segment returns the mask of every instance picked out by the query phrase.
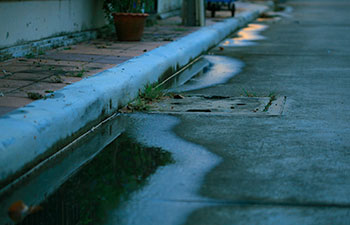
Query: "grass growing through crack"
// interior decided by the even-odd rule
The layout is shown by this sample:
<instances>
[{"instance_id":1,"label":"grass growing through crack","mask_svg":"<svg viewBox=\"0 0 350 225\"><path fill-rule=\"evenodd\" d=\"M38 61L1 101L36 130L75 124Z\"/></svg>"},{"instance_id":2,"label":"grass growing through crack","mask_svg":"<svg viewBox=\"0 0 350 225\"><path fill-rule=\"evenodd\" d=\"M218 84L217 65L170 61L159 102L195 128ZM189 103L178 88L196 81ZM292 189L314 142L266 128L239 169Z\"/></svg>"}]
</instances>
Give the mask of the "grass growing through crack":
<instances>
[{"instance_id":1,"label":"grass growing through crack","mask_svg":"<svg viewBox=\"0 0 350 225\"><path fill-rule=\"evenodd\" d=\"M268 96L270 99L268 103L265 107L263 111L263 112L267 112L272 104L272 102L276 100L277 98L276 99L276 94L274 92L270 92L270 94Z\"/></svg>"},{"instance_id":2,"label":"grass growing through crack","mask_svg":"<svg viewBox=\"0 0 350 225\"><path fill-rule=\"evenodd\" d=\"M36 92L27 92L27 97L33 100L45 99L43 100L45 100L49 98L53 98L55 95L54 96L53 91L45 91L45 93L51 93L48 95L44 95L40 93Z\"/></svg>"},{"instance_id":3,"label":"grass growing through crack","mask_svg":"<svg viewBox=\"0 0 350 225\"><path fill-rule=\"evenodd\" d=\"M36 100L44 98L45 97L41 94L37 92L28 92L27 94L28 98L33 99L31 100Z\"/></svg>"},{"instance_id":4,"label":"grass growing through crack","mask_svg":"<svg viewBox=\"0 0 350 225\"><path fill-rule=\"evenodd\" d=\"M50 80L52 83L63 83L63 81L62 77L58 75L55 75L51 77Z\"/></svg>"},{"instance_id":5,"label":"grass growing through crack","mask_svg":"<svg viewBox=\"0 0 350 225\"><path fill-rule=\"evenodd\" d=\"M159 99L164 96L164 92L163 92L162 88L158 87L157 84L150 85L152 84L147 84L143 92L139 91L139 97L147 101L153 101L151 100Z\"/></svg>"},{"instance_id":6,"label":"grass growing through crack","mask_svg":"<svg viewBox=\"0 0 350 225\"><path fill-rule=\"evenodd\" d=\"M173 30L177 32L181 32L186 31L186 29L181 27L177 27L173 29Z\"/></svg>"},{"instance_id":7,"label":"grass growing through crack","mask_svg":"<svg viewBox=\"0 0 350 225\"><path fill-rule=\"evenodd\" d=\"M82 69L80 70L72 73L73 78L74 77L80 77L80 78L85 76L87 72L90 72L84 69Z\"/></svg>"},{"instance_id":8,"label":"grass growing through crack","mask_svg":"<svg viewBox=\"0 0 350 225\"><path fill-rule=\"evenodd\" d=\"M138 96L133 102L129 103L127 107L126 108L131 111L145 111L149 110L150 106L151 106L152 102L159 100L167 96L169 94L164 93L163 89L162 88L157 86L157 83L153 84L147 84L142 92L140 89L139 92Z\"/></svg>"},{"instance_id":9,"label":"grass growing through crack","mask_svg":"<svg viewBox=\"0 0 350 225\"><path fill-rule=\"evenodd\" d=\"M29 53L25 55L25 58L30 59L34 58L36 56L32 53Z\"/></svg>"},{"instance_id":10,"label":"grass growing through crack","mask_svg":"<svg viewBox=\"0 0 350 225\"><path fill-rule=\"evenodd\" d=\"M244 94L243 95L247 97L257 97L257 94L254 92L249 91L243 88L242 89L242 90Z\"/></svg>"},{"instance_id":11,"label":"grass growing through crack","mask_svg":"<svg viewBox=\"0 0 350 225\"><path fill-rule=\"evenodd\" d=\"M242 88L242 90L244 94L242 94L243 96L250 97L266 97L270 98L269 101L264 108L263 112L267 112L272 104L272 102L276 100L277 99L277 95L274 91L270 91L268 95L262 94L264 95L259 95L254 92L246 90L247 89Z\"/></svg>"},{"instance_id":12,"label":"grass growing through crack","mask_svg":"<svg viewBox=\"0 0 350 225\"><path fill-rule=\"evenodd\" d=\"M242 87L243 94L242 92L241 96L250 97L267 97L271 98L274 97L274 98L276 97L276 93L274 91L270 91L269 94L265 95L267 94L261 94L263 93L258 94L255 92L247 90L243 88Z\"/></svg>"}]
</instances>

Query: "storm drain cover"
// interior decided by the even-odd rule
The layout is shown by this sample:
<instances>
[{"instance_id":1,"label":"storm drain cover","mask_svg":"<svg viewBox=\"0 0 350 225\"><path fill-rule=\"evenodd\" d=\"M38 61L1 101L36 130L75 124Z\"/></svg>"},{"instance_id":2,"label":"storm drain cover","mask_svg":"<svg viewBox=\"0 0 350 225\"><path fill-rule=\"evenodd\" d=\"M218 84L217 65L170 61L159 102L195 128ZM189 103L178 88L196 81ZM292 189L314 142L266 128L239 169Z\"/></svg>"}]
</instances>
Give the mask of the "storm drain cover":
<instances>
[{"instance_id":1,"label":"storm drain cover","mask_svg":"<svg viewBox=\"0 0 350 225\"><path fill-rule=\"evenodd\" d=\"M195 95L185 95L176 98L172 98L166 99L162 101L153 103L150 108L148 112L159 113L201 113L230 114L251 114L280 115L283 113L283 108L287 97L270 98L272 97L237 97L217 96Z\"/></svg>"}]
</instances>

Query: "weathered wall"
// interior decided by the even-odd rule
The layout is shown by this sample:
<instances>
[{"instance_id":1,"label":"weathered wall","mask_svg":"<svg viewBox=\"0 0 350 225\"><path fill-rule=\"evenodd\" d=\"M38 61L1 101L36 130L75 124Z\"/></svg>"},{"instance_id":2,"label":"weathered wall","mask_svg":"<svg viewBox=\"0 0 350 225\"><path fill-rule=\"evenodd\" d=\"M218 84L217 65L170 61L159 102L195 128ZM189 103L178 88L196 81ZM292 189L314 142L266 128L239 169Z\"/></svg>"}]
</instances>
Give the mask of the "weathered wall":
<instances>
[{"instance_id":1,"label":"weathered wall","mask_svg":"<svg viewBox=\"0 0 350 225\"><path fill-rule=\"evenodd\" d=\"M158 0L158 13L163 13L175 10L177 10L181 9L182 4L182 0Z\"/></svg>"},{"instance_id":2,"label":"weathered wall","mask_svg":"<svg viewBox=\"0 0 350 225\"><path fill-rule=\"evenodd\" d=\"M11 46L58 35L65 33L78 32L101 27L105 25L104 16L102 8L103 1L99 0L16 0L9 0L5 1L0 1L0 49Z\"/></svg>"}]
</instances>

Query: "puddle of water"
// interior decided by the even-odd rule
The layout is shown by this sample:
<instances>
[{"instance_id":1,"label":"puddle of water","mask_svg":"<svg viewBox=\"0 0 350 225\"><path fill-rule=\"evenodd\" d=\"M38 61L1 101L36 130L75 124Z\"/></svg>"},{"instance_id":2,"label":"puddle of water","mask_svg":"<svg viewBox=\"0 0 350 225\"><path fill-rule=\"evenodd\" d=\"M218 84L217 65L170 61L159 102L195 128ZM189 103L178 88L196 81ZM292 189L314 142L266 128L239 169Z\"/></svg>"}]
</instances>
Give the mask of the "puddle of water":
<instances>
[{"instance_id":1,"label":"puddle of water","mask_svg":"<svg viewBox=\"0 0 350 225\"><path fill-rule=\"evenodd\" d=\"M208 57L204 56L197 61L182 72L175 76L169 79L164 83L162 87L168 89L184 85L188 81L195 76L199 76L208 71L213 65L207 58Z\"/></svg>"},{"instance_id":2,"label":"puddle of water","mask_svg":"<svg viewBox=\"0 0 350 225\"><path fill-rule=\"evenodd\" d=\"M206 206L203 202L208 201L208 199L200 196L197 194L205 176L210 170L220 163L221 159L204 148L200 146L186 141L175 135L171 130L180 123L180 120L172 116L136 113L128 115L130 123L129 127L133 127L129 134L138 142L146 146L151 146L160 148L165 150L171 152L176 163L158 169L157 173L151 176L149 181L149 185L145 186L141 191L133 193L129 201L125 203L115 211L110 213L106 224L110 225L119 224L141 224L145 225L160 224L183 224L190 213L201 207Z\"/></svg>"},{"instance_id":3,"label":"puddle of water","mask_svg":"<svg viewBox=\"0 0 350 225\"><path fill-rule=\"evenodd\" d=\"M147 177L154 173L159 166L163 166L173 162L170 153L158 148L149 148L136 143L125 134L119 136L111 136L115 133L111 132L110 137L114 139L104 142L100 139L92 138L92 142L87 140L80 148L89 151L89 144L92 144L96 148L96 154L82 167L65 175L64 184L57 171L56 172L57 177L51 177L56 173L47 173L45 179L41 178L39 183L34 181L34 185L30 183L15 191L2 199L1 205L7 207L1 207L2 213L1 224L11 224L8 219L6 213L8 206L15 201L22 200L29 205L36 204L40 204L43 210L28 216L19 224L24 225L51 225L104 224L108 211L116 209L121 202L127 199L130 193L138 189L147 183ZM113 128L109 126L106 131L105 129L96 134L98 136ZM58 184L53 181L49 182L44 182L55 178L62 181ZM60 162L60 166L64 165L69 167L71 165L64 162ZM44 196L38 196L39 192L45 192ZM52 189L43 191L41 185L45 189ZM114 123L113 125L120 125L120 123ZM68 162L74 164L73 160ZM38 198L32 199L34 195ZM53 191L52 188L59 188Z\"/></svg>"},{"instance_id":4,"label":"puddle of water","mask_svg":"<svg viewBox=\"0 0 350 225\"><path fill-rule=\"evenodd\" d=\"M197 195L199 189L205 174L220 162L219 158L202 147L178 138L171 130L181 121L173 117L164 115L131 114L119 116L100 129L86 139L74 146L74 150L69 151L56 161L42 169L39 174L31 176L30 181L24 182L22 186L1 197L0 216L0 224L12 224L7 215L7 210L11 203L22 199L27 205L39 205L44 209L28 216L19 225L60 225L93 224L179 224L185 221L189 213L203 205L203 200L208 200Z\"/></svg>"},{"instance_id":5,"label":"puddle of water","mask_svg":"<svg viewBox=\"0 0 350 225\"><path fill-rule=\"evenodd\" d=\"M242 61L224 56L208 55L204 55L203 57L184 71L170 79L163 87L168 89L168 92L183 92L201 89L225 83L230 79L241 71L244 64ZM236 37L229 39L227 39L220 44L219 47L236 46L248 46L255 45L257 44L253 41L265 39L265 37L259 34L261 32L269 27L262 24L250 24L238 32Z\"/></svg>"},{"instance_id":6,"label":"puddle of water","mask_svg":"<svg viewBox=\"0 0 350 225\"><path fill-rule=\"evenodd\" d=\"M44 210L35 214L28 216L21 224L35 225L46 224L54 225L75 224L104 224L106 217L108 211L118 208L119 203L128 196L131 192L136 190L144 184L147 177L154 172L158 166L163 166L172 161L170 153L157 148L146 148L140 145L133 143L130 138L124 136L119 138L110 144L97 156L87 165L76 174L65 182L62 186L43 203L41 205Z\"/></svg>"},{"instance_id":7,"label":"puddle of water","mask_svg":"<svg viewBox=\"0 0 350 225\"><path fill-rule=\"evenodd\" d=\"M242 29L237 33L237 37L232 37L234 38L227 39L220 43L219 46L224 47L233 47L252 46L258 44L254 41L267 39L265 37L259 34L261 32L268 28L266 27L268 26L261 24L249 24L248 26Z\"/></svg>"},{"instance_id":8,"label":"puddle of water","mask_svg":"<svg viewBox=\"0 0 350 225\"><path fill-rule=\"evenodd\" d=\"M3 189L0 198L0 224L9 224L10 221L7 215L7 210L11 203L21 200L30 205L34 205L39 204L45 200L50 195L76 171L93 158L106 146L110 143L123 132L123 124L118 120L114 120L113 122L105 126L101 127L95 129L95 132L91 132L73 143L68 147L51 157L41 166L36 168L32 173L21 180L9 191Z\"/></svg>"},{"instance_id":9,"label":"puddle of water","mask_svg":"<svg viewBox=\"0 0 350 225\"><path fill-rule=\"evenodd\" d=\"M232 58L221 56L217 56L205 55L202 59L196 63L190 68L177 76L176 80L171 81L171 85L168 90L170 92L182 92L200 89L213 86L224 83L240 72L244 64L240 61Z\"/></svg>"}]
</instances>

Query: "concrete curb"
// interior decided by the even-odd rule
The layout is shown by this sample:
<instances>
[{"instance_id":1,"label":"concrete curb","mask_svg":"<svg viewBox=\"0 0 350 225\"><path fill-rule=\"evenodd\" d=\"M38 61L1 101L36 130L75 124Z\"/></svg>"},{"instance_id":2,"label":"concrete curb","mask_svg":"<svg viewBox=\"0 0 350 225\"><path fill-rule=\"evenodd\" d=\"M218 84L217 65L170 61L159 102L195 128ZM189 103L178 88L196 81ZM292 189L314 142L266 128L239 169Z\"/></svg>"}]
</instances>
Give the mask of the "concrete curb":
<instances>
[{"instance_id":1,"label":"concrete curb","mask_svg":"<svg viewBox=\"0 0 350 225\"><path fill-rule=\"evenodd\" d=\"M120 107L125 105L137 96L139 89L143 88L146 84L155 82L160 78L169 75L220 42L226 37L240 27L255 19L259 14L268 9L268 7L257 5L249 5L249 11L240 14L235 18L231 18L219 23L201 29L183 38L132 59L120 65L68 86L54 93L54 97L36 101L22 108L16 110L0 118L0 163L0 185L3 186L23 174L32 167L71 141L78 135L87 130L105 118L113 114Z\"/></svg>"}]
</instances>

